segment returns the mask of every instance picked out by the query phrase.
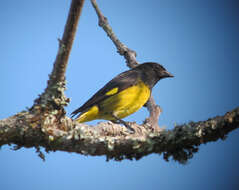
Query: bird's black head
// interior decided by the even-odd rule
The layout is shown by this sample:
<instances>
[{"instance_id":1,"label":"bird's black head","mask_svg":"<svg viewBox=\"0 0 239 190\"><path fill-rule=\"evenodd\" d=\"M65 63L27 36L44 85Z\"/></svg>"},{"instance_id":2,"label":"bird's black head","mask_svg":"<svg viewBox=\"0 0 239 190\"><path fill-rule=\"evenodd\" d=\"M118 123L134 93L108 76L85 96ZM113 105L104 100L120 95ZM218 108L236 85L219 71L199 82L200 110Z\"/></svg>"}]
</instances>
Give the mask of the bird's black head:
<instances>
[{"instance_id":1,"label":"bird's black head","mask_svg":"<svg viewBox=\"0 0 239 190\"><path fill-rule=\"evenodd\" d=\"M147 82L150 87L152 87L161 79L171 77L175 77L170 73L161 65L157 63L153 62L145 62L147 63L143 63L136 67L142 71L144 76L145 82Z\"/></svg>"},{"instance_id":2,"label":"bird's black head","mask_svg":"<svg viewBox=\"0 0 239 190\"><path fill-rule=\"evenodd\" d=\"M144 63L151 66L150 67L154 70L157 75L159 79L171 77L175 77L170 73L161 65L157 63L151 62L147 62L149 63Z\"/></svg>"}]
</instances>

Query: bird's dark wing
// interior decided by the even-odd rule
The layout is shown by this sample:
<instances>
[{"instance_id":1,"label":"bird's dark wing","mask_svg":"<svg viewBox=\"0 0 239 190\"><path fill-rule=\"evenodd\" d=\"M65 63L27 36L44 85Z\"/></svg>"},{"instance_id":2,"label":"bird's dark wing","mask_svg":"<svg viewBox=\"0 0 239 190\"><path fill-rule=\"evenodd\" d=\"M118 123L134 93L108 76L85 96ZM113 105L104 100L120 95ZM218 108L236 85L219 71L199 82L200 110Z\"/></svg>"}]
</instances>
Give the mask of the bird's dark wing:
<instances>
[{"instance_id":1,"label":"bird's dark wing","mask_svg":"<svg viewBox=\"0 0 239 190\"><path fill-rule=\"evenodd\" d=\"M140 73L136 70L133 69L126 71L118 75L110 81L102 88L95 94L84 104L79 108L75 110L75 111L71 113L72 117L73 117L79 113L82 112L95 105L102 101L108 97L118 93L127 88L134 85L138 82L138 77L139 79ZM115 89L118 91L114 93L106 93L114 90L111 89Z\"/></svg>"}]
</instances>

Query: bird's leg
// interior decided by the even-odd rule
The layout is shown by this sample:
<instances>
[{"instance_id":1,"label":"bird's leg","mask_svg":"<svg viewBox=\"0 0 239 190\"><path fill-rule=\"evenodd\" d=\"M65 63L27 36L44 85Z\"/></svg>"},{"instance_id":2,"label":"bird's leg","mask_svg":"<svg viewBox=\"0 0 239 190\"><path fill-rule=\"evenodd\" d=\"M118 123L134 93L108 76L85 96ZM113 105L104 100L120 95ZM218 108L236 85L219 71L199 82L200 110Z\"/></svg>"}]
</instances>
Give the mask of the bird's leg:
<instances>
[{"instance_id":1,"label":"bird's leg","mask_svg":"<svg viewBox=\"0 0 239 190\"><path fill-rule=\"evenodd\" d=\"M135 130L128 124L123 120L113 114L112 113L112 117L116 119L116 122L114 120L113 122L123 124L129 131L129 132L133 134L134 132L135 134Z\"/></svg>"}]
</instances>

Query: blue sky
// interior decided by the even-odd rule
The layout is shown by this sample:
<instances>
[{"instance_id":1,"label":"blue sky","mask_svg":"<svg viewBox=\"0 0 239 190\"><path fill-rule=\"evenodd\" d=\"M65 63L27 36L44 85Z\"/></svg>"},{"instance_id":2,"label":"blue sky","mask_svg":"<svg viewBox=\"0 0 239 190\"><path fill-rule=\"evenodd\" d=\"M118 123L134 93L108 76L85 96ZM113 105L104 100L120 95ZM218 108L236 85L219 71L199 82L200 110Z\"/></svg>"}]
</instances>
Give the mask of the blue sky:
<instances>
[{"instance_id":1,"label":"blue sky","mask_svg":"<svg viewBox=\"0 0 239 190\"><path fill-rule=\"evenodd\" d=\"M217 115L221 115L239 105L238 75L239 65L239 24L239 2L235 0L160 0L156 1L150 0L113 1L99 0L98 4L109 21L119 39L129 47L137 52L137 58L139 62L153 61L161 63L169 71L174 74L175 78L162 80L154 87L153 94L156 101L163 109L163 113L159 121L159 125L172 129L175 123L204 120ZM173 161L167 163L159 155L150 155L138 161L106 162L104 157L87 157L73 153L57 152L46 154L46 162L42 161L36 154L34 149L23 149L13 152L9 146L3 146L0 151L0 187L5 190L20 189L80 189L131 189L182 189L187 190L196 189L238 189L239 184L238 163L239 156L238 145L239 131L236 130L229 134L227 139L200 146L199 152L185 165L181 165ZM32 1L28 0L16 1L0 1L0 14L1 22L0 39L1 43L0 50L1 111L0 118L6 118L32 105L34 100L44 89L56 55L58 46L57 38L62 36L70 2L61 0L52 0ZM86 0L83 10L69 62L67 73L67 88L66 95L71 98L71 102L66 109L68 114L81 105L108 81L119 73L128 69L123 58L117 54L115 47L98 25L97 17L89 1ZM141 122L148 114L145 108L142 109L124 120ZM99 121L89 123L94 124Z\"/></svg>"}]
</instances>

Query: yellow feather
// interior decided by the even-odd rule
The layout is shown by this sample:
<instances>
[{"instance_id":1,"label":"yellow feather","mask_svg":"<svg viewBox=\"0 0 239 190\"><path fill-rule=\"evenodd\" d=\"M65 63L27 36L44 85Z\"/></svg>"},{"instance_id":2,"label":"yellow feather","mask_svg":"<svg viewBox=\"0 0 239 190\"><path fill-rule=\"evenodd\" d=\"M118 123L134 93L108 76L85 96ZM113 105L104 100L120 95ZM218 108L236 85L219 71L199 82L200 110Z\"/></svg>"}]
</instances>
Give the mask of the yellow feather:
<instances>
[{"instance_id":1,"label":"yellow feather","mask_svg":"<svg viewBox=\"0 0 239 190\"><path fill-rule=\"evenodd\" d=\"M118 91L118 87L116 87L112 89L105 94L107 95L113 95L117 93Z\"/></svg>"},{"instance_id":2,"label":"yellow feather","mask_svg":"<svg viewBox=\"0 0 239 190\"><path fill-rule=\"evenodd\" d=\"M99 111L98 106L94 105L96 106L92 106L88 111L81 114L76 120L76 121L80 123L90 121L95 119L96 118L97 118Z\"/></svg>"},{"instance_id":3,"label":"yellow feather","mask_svg":"<svg viewBox=\"0 0 239 190\"><path fill-rule=\"evenodd\" d=\"M115 95L108 98L99 104L100 107L99 118L109 120L114 120L114 119L111 115L111 113L120 118L123 118L135 112L143 106L147 101L150 95L150 89L141 81L136 85L128 88L122 91Z\"/></svg>"}]
</instances>

